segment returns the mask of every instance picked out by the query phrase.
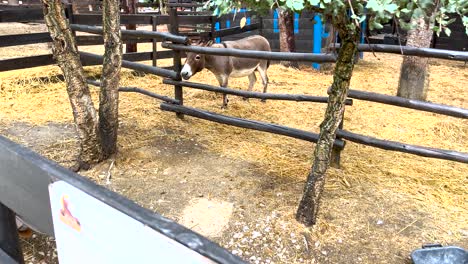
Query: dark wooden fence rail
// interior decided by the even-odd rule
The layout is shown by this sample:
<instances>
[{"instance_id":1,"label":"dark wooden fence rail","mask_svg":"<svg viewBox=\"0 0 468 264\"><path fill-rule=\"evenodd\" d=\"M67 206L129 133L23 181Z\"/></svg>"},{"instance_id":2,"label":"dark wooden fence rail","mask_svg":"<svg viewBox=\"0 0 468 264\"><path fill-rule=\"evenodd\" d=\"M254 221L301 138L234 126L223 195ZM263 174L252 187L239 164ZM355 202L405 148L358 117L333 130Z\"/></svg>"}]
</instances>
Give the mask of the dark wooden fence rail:
<instances>
[{"instance_id":1,"label":"dark wooden fence rail","mask_svg":"<svg viewBox=\"0 0 468 264\"><path fill-rule=\"evenodd\" d=\"M348 97L351 98L368 101L381 103L391 105L407 108L423 111L430 112L450 116L468 119L468 109L461 108L439 104L427 102L408 99L395 96L392 96L369 92L354 90L349 90Z\"/></svg>"},{"instance_id":2,"label":"dark wooden fence rail","mask_svg":"<svg viewBox=\"0 0 468 264\"><path fill-rule=\"evenodd\" d=\"M39 55L27 57L23 57L7 59L0 60L0 72L2 71L6 71L22 69L43 66L51 65L56 63L53 58L51 54L46 54L48 55Z\"/></svg>"},{"instance_id":3,"label":"dark wooden fence rail","mask_svg":"<svg viewBox=\"0 0 468 264\"><path fill-rule=\"evenodd\" d=\"M172 70L170 70L158 67L155 67L139 63L123 60L122 63L122 67L139 71L152 74L163 77L173 78L175 79L178 75L179 77L179 73ZM103 56L85 52L80 52L80 56L88 63L94 64L102 64L103 60Z\"/></svg>"},{"instance_id":4,"label":"dark wooden fence rail","mask_svg":"<svg viewBox=\"0 0 468 264\"><path fill-rule=\"evenodd\" d=\"M454 161L464 163L468 163L468 153L459 152L455 151L432 148L413 145L392 141L378 139L354 133L344 130L337 130L337 137L351 141L357 143L365 145L379 148L387 150L395 151L412 154L420 156L441 159Z\"/></svg>"},{"instance_id":5,"label":"dark wooden fence rail","mask_svg":"<svg viewBox=\"0 0 468 264\"><path fill-rule=\"evenodd\" d=\"M47 43L51 42L52 40L49 33L29 33L31 34L26 34L6 35L0 36L0 47L4 47L24 45L32 44ZM92 35L79 35L75 38L78 46L98 45L102 45L104 42L102 36ZM153 41L150 37L145 37L135 36L130 33L122 36L122 41L125 43L133 42L131 43L148 43ZM162 37L156 37L159 42L165 38Z\"/></svg>"},{"instance_id":6,"label":"dark wooden fence rail","mask_svg":"<svg viewBox=\"0 0 468 264\"><path fill-rule=\"evenodd\" d=\"M182 81L177 81L169 79L162 80L164 84L177 85L197 89L203 90L240 96L247 98L267 99L272 100L280 100L301 102L305 102L328 103L328 97L317 96L313 96L300 94L282 94L264 93L258 92L246 91L235 89L221 87L198 83ZM347 99L345 103L348 105L352 105L353 103L352 99Z\"/></svg>"},{"instance_id":7,"label":"dark wooden fence rail","mask_svg":"<svg viewBox=\"0 0 468 264\"><path fill-rule=\"evenodd\" d=\"M131 36L134 39L157 39L161 41L166 40L171 41L175 43L187 44L189 41L188 37L175 35L165 32L158 32L139 30L121 30L122 36L129 37ZM84 32L103 35L103 31L102 27L82 25L76 24L71 24L70 26L72 30Z\"/></svg>"},{"instance_id":8,"label":"dark wooden fence rail","mask_svg":"<svg viewBox=\"0 0 468 264\"><path fill-rule=\"evenodd\" d=\"M132 15L128 14L121 14L121 24L133 24L148 25L152 25L152 17L157 16L158 20L157 24L162 25L169 24L169 15L151 15L137 14ZM73 14L75 24L92 25L102 25L102 14ZM207 24L211 23L211 15L201 15L193 16L187 15L178 16L181 24Z\"/></svg>"},{"instance_id":9,"label":"dark wooden fence rail","mask_svg":"<svg viewBox=\"0 0 468 264\"><path fill-rule=\"evenodd\" d=\"M229 125L261 131L282 135L316 143L318 140L318 134L313 133L297 129L279 125L252 120L227 116L194 108L186 107L186 106L163 103L160 106L161 110L179 113L211 121ZM343 149L345 145L345 142L339 139L335 139L334 146L338 148Z\"/></svg>"},{"instance_id":10,"label":"dark wooden fence rail","mask_svg":"<svg viewBox=\"0 0 468 264\"><path fill-rule=\"evenodd\" d=\"M419 48L407 46L392 45L378 44L358 44L358 51L369 52L373 52L390 53L404 55L443 59L459 61L468 61L468 52L438 49L426 48ZM340 44L337 44L330 46L338 49L340 48Z\"/></svg>"},{"instance_id":11,"label":"dark wooden fence rail","mask_svg":"<svg viewBox=\"0 0 468 264\"><path fill-rule=\"evenodd\" d=\"M3 71L15 70L35 67L51 65L55 64L53 57L50 53L45 55L40 55L7 59L0 60L0 72ZM130 62L141 61L147 61L152 59L153 53L151 52L140 52L136 53L129 53L123 54L123 59ZM97 55L89 53L84 53L86 54L81 54L81 60L83 65L85 66L102 65L102 56ZM173 51L167 50L157 52L158 58L173 58ZM160 68L166 70L168 69L162 68ZM164 74L159 76L165 76Z\"/></svg>"},{"instance_id":12,"label":"dark wooden fence rail","mask_svg":"<svg viewBox=\"0 0 468 264\"><path fill-rule=\"evenodd\" d=\"M229 36L255 30L260 29L262 24L260 23L253 23L255 24L246 25L243 27L238 26L225 29L221 29L217 31L213 32L212 36L216 38L217 37L222 37Z\"/></svg>"},{"instance_id":13,"label":"dark wooden fence rail","mask_svg":"<svg viewBox=\"0 0 468 264\"><path fill-rule=\"evenodd\" d=\"M198 7L203 7L204 5L204 4L188 3L168 3L167 6L170 7L183 7L187 8Z\"/></svg>"},{"instance_id":14,"label":"dark wooden fence rail","mask_svg":"<svg viewBox=\"0 0 468 264\"><path fill-rule=\"evenodd\" d=\"M24 9L18 9L0 10L0 22L29 22L43 20L43 12L42 8L28 8Z\"/></svg>"},{"instance_id":15,"label":"dark wooden fence rail","mask_svg":"<svg viewBox=\"0 0 468 264\"><path fill-rule=\"evenodd\" d=\"M3 47L14 46L31 44L44 43L51 42L51 40L50 33L46 32L42 33L34 33L22 34L8 35L4 35L0 36L0 47Z\"/></svg>"},{"instance_id":16,"label":"dark wooden fence rail","mask_svg":"<svg viewBox=\"0 0 468 264\"><path fill-rule=\"evenodd\" d=\"M174 104L180 104L180 101L169 97L157 94L153 92L149 91L136 87L119 87L119 92L131 92L138 93L157 99L162 100L162 101ZM101 83L97 81L91 80L87 80L87 83L96 86L100 87Z\"/></svg>"},{"instance_id":17,"label":"dark wooden fence rail","mask_svg":"<svg viewBox=\"0 0 468 264\"><path fill-rule=\"evenodd\" d=\"M312 62L335 62L336 58L334 55L328 54L295 53L285 52L273 52L263 51L243 50L228 48L222 48L224 49L207 47L195 46L189 46L164 42L163 41L162 47L170 49L177 50L201 53L202 54L207 54L223 56L233 56L238 57L259 59L272 60L280 60Z\"/></svg>"}]
</instances>

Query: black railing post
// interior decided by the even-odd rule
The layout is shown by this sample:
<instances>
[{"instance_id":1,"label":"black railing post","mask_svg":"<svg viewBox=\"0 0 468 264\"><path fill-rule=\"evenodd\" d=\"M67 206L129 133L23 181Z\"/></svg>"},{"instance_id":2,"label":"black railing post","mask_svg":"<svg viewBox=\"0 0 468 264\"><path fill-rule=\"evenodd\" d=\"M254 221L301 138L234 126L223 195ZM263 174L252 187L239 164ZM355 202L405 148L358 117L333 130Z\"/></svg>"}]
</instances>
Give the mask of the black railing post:
<instances>
[{"instance_id":1,"label":"black railing post","mask_svg":"<svg viewBox=\"0 0 468 264\"><path fill-rule=\"evenodd\" d=\"M14 212L0 202L0 250L4 251L11 258L19 263L23 264L24 260L20 244L19 239L16 222L16 217Z\"/></svg>"},{"instance_id":2,"label":"black railing post","mask_svg":"<svg viewBox=\"0 0 468 264\"><path fill-rule=\"evenodd\" d=\"M339 169L340 167L341 156L341 152L343 149L344 148L339 148L335 146L332 147L332 152L330 164L331 167ZM344 112L342 118L342 119L339 125L339 129L343 129L344 117ZM342 140L342 138L337 136L336 139L338 139Z\"/></svg>"},{"instance_id":3,"label":"black railing post","mask_svg":"<svg viewBox=\"0 0 468 264\"><path fill-rule=\"evenodd\" d=\"M211 16L210 19L211 29L209 35L209 39L213 41L215 40L214 33L216 30L215 28L216 20L214 16Z\"/></svg>"},{"instance_id":4,"label":"black railing post","mask_svg":"<svg viewBox=\"0 0 468 264\"><path fill-rule=\"evenodd\" d=\"M154 38L152 40L152 66L155 67L157 66L157 40L158 39ZM157 31L158 20L158 16L157 15L153 15L155 16L152 16L152 31L155 32Z\"/></svg>"},{"instance_id":5,"label":"black railing post","mask_svg":"<svg viewBox=\"0 0 468 264\"><path fill-rule=\"evenodd\" d=\"M70 24L74 24L75 20L74 22L73 8L72 4L67 4L65 7L66 16L67 16L69 23ZM75 42L76 40L76 31L72 30L72 32L75 38Z\"/></svg>"},{"instance_id":6,"label":"black railing post","mask_svg":"<svg viewBox=\"0 0 468 264\"><path fill-rule=\"evenodd\" d=\"M179 27L177 15L177 9L171 6L169 15L170 29L170 33L177 35L179 34ZM177 76L175 80L180 81L182 80L180 74L182 68L181 55L181 51L175 50L174 49L173 64L173 69L176 73L177 71ZM175 85L175 99L179 101L181 106L182 104L183 106L183 87L179 85ZM178 118L182 118L185 116L181 113L176 114Z\"/></svg>"}]
</instances>

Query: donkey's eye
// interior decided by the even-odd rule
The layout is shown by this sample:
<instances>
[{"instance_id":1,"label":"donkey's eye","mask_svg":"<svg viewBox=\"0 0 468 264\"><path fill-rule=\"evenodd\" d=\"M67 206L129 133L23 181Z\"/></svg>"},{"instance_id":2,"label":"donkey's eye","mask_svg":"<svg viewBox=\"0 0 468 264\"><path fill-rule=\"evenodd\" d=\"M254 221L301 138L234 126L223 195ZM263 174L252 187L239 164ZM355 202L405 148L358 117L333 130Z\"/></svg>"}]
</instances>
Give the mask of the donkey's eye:
<instances>
[{"instance_id":1,"label":"donkey's eye","mask_svg":"<svg viewBox=\"0 0 468 264\"><path fill-rule=\"evenodd\" d=\"M200 55L196 55L195 59L198 60L200 60L201 56L200 58Z\"/></svg>"}]
</instances>

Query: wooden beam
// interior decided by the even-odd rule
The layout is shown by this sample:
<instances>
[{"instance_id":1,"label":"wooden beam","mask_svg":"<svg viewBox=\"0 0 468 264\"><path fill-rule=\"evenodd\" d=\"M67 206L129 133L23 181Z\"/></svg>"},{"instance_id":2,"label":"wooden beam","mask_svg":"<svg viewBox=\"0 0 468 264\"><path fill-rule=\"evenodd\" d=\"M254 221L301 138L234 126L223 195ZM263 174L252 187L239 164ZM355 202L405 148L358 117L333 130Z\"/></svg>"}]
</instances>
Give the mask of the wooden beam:
<instances>
[{"instance_id":1,"label":"wooden beam","mask_svg":"<svg viewBox=\"0 0 468 264\"><path fill-rule=\"evenodd\" d=\"M42 20L44 19L43 15L43 11L42 8L26 8L24 9L16 9L4 10L0 10L0 22L26 22Z\"/></svg>"},{"instance_id":2,"label":"wooden beam","mask_svg":"<svg viewBox=\"0 0 468 264\"><path fill-rule=\"evenodd\" d=\"M451 60L462 61L468 61L468 52L457 51L427 48L419 48L407 46L392 45L378 44L358 44L358 51L369 52L377 52L399 54L404 55L425 57L430 58L435 58ZM336 44L331 46L340 49L340 44Z\"/></svg>"},{"instance_id":3,"label":"wooden beam","mask_svg":"<svg viewBox=\"0 0 468 264\"><path fill-rule=\"evenodd\" d=\"M223 56L231 56L249 58L253 58L269 60L283 60L296 61L319 62L336 62L336 57L330 54L321 54L301 53L279 52L256 51L252 50L244 50L228 48L214 48L210 47L190 46L181 45L169 43L162 43L162 46L169 49L185 51L194 52L205 54L209 54Z\"/></svg>"},{"instance_id":4,"label":"wooden beam","mask_svg":"<svg viewBox=\"0 0 468 264\"><path fill-rule=\"evenodd\" d=\"M0 47L16 46L23 45L52 42L50 35L50 33L46 32L42 33L34 33L22 34L8 35L4 35L0 36Z\"/></svg>"},{"instance_id":5,"label":"wooden beam","mask_svg":"<svg viewBox=\"0 0 468 264\"><path fill-rule=\"evenodd\" d=\"M267 99L272 100L283 100L301 102L309 102L324 103L328 103L328 97L314 96L298 94L280 94L266 93L246 91L236 89L226 88L204 84L182 81L177 81L169 79L163 79L163 84L178 85L191 88L203 90L240 96L247 98ZM348 105L352 105L353 101L351 99L347 99L345 103Z\"/></svg>"},{"instance_id":6,"label":"wooden beam","mask_svg":"<svg viewBox=\"0 0 468 264\"><path fill-rule=\"evenodd\" d=\"M164 32L157 32L141 30L121 30L122 37L126 37L134 39L154 39L154 38L162 40L166 40L178 43L185 44L189 41L187 37L175 35L170 33ZM69 25L73 30L83 32L102 35L103 31L102 27L90 26L86 25L74 24Z\"/></svg>"},{"instance_id":7,"label":"wooden beam","mask_svg":"<svg viewBox=\"0 0 468 264\"><path fill-rule=\"evenodd\" d=\"M355 90L349 90L348 97L351 98L368 101L381 103L391 105L407 108L434 113L466 119L468 119L468 109L461 108L439 104L421 101L403 98L401 97L386 95L370 92L361 91Z\"/></svg>"},{"instance_id":8,"label":"wooden beam","mask_svg":"<svg viewBox=\"0 0 468 264\"><path fill-rule=\"evenodd\" d=\"M379 148L387 150L395 151L412 154L420 156L441 159L454 161L464 163L468 163L468 153L425 147L407 144L393 141L385 140L378 139L354 133L344 130L338 130L336 136L357 143L365 145Z\"/></svg>"},{"instance_id":9,"label":"wooden beam","mask_svg":"<svg viewBox=\"0 0 468 264\"><path fill-rule=\"evenodd\" d=\"M227 116L194 108L185 107L185 106L162 103L160 106L161 110L179 113L215 122L239 127L282 135L315 143L318 141L318 134L313 133L297 129L279 125L234 117ZM343 149L345 145L344 141L337 139L333 145L337 147Z\"/></svg>"},{"instance_id":10,"label":"wooden beam","mask_svg":"<svg viewBox=\"0 0 468 264\"><path fill-rule=\"evenodd\" d=\"M122 63L122 67L156 75L158 76L170 78L174 78L179 75L176 71L169 70L158 67L154 67L147 65L139 63L123 60ZM103 56L85 52L80 52L80 56L83 64L89 65L93 65L102 64Z\"/></svg>"},{"instance_id":11,"label":"wooden beam","mask_svg":"<svg viewBox=\"0 0 468 264\"><path fill-rule=\"evenodd\" d=\"M221 37L238 34L243 33L249 31L255 30L260 28L260 23L254 23L256 24L246 25L242 28L240 26L236 27L232 27L227 29L223 29L213 32L213 37Z\"/></svg>"},{"instance_id":12,"label":"wooden beam","mask_svg":"<svg viewBox=\"0 0 468 264\"><path fill-rule=\"evenodd\" d=\"M48 55L40 55L36 56L24 57L8 59L0 60L0 71L5 71L21 69L29 68L48 65L55 64L55 62L51 54L46 54Z\"/></svg>"},{"instance_id":13,"label":"wooden beam","mask_svg":"<svg viewBox=\"0 0 468 264\"><path fill-rule=\"evenodd\" d=\"M166 96L161 95L136 87L119 87L118 91L121 92L131 92L138 93L157 99L170 103L177 104L181 103L177 100ZM97 81L89 80L87 80L87 83L94 86L100 87L101 83Z\"/></svg>"}]
</instances>

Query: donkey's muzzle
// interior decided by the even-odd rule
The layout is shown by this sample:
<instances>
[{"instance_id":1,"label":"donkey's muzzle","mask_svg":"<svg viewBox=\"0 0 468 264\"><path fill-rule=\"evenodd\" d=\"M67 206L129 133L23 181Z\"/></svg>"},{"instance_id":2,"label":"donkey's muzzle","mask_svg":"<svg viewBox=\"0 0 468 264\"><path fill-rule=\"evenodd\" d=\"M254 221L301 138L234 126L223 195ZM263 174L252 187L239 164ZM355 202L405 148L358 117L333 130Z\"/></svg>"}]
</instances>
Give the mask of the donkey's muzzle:
<instances>
[{"instance_id":1,"label":"donkey's muzzle","mask_svg":"<svg viewBox=\"0 0 468 264\"><path fill-rule=\"evenodd\" d=\"M181 77L185 80L186 80L190 79L191 75L189 72L181 72Z\"/></svg>"},{"instance_id":2,"label":"donkey's muzzle","mask_svg":"<svg viewBox=\"0 0 468 264\"><path fill-rule=\"evenodd\" d=\"M189 64L186 63L182 69L180 73L182 78L185 80L187 80L193 75L192 70Z\"/></svg>"}]
</instances>

